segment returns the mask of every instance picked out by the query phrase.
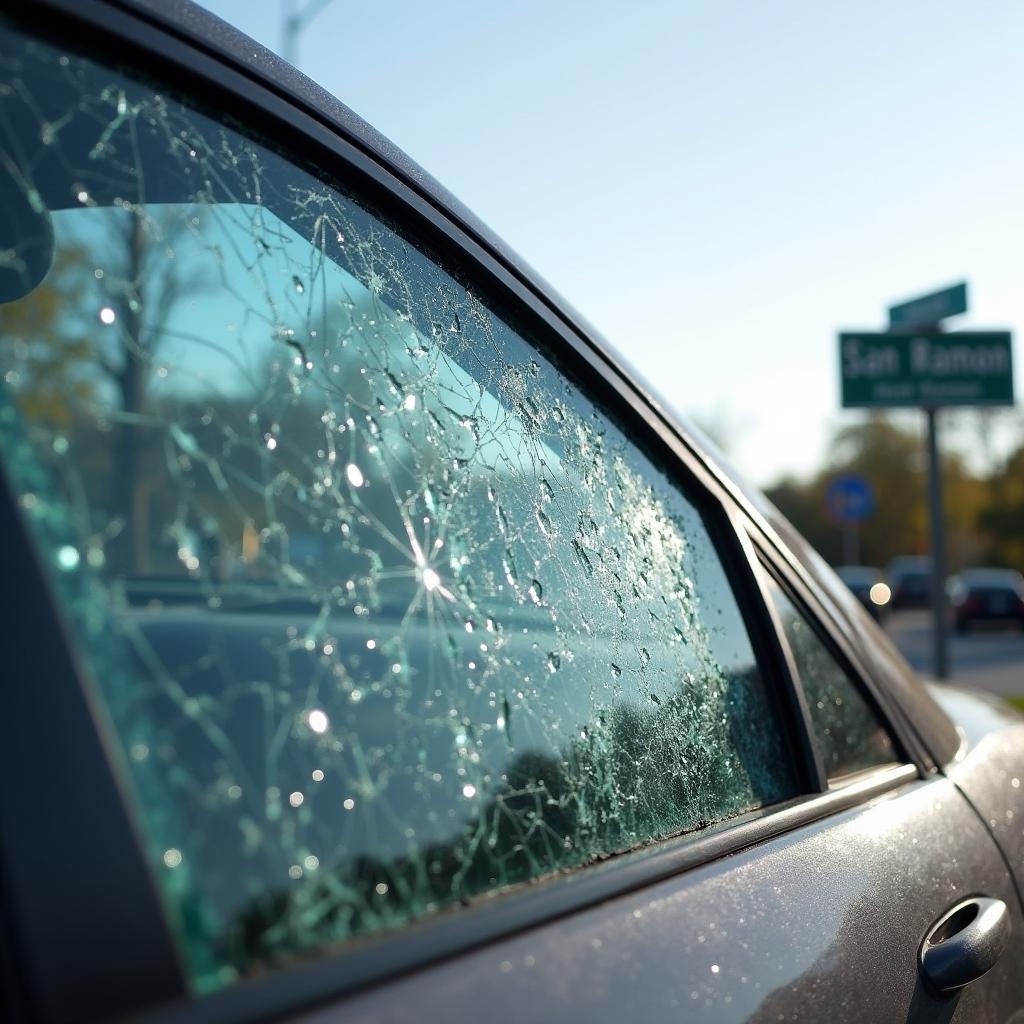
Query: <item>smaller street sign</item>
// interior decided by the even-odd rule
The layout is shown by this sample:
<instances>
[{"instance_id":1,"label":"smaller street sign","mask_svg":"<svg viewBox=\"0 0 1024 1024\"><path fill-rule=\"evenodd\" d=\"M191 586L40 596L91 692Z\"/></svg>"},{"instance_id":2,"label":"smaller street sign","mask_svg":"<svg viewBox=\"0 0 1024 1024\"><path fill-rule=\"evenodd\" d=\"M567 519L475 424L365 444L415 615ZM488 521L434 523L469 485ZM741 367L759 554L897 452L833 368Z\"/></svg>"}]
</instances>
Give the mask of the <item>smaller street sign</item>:
<instances>
[{"instance_id":1,"label":"smaller street sign","mask_svg":"<svg viewBox=\"0 0 1024 1024\"><path fill-rule=\"evenodd\" d=\"M953 286L889 308L889 322L891 327L900 327L910 329L936 324L943 319L967 312L967 283L963 282Z\"/></svg>"},{"instance_id":2,"label":"smaller street sign","mask_svg":"<svg viewBox=\"0 0 1024 1024\"><path fill-rule=\"evenodd\" d=\"M829 484L826 491L826 508L831 518L840 523L856 523L868 519L874 511L874 494L868 481L863 477L851 474L835 477Z\"/></svg>"},{"instance_id":3,"label":"smaller street sign","mask_svg":"<svg viewBox=\"0 0 1024 1024\"><path fill-rule=\"evenodd\" d=\"M839 340L842 408L860 408L972 406L1014 405L1011 334L1005 330L984 332L928 333L840 333Z\"/></svg>"}]
</instances>

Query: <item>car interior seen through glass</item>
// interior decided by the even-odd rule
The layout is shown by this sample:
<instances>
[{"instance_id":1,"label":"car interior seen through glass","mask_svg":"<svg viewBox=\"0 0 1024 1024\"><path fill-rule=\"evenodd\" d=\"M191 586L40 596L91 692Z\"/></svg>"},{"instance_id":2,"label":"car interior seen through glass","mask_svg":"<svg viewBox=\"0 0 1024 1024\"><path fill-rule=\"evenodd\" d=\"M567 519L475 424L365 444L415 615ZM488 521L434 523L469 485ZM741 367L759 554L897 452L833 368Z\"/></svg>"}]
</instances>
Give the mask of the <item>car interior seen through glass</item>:
<instances>
[{"instance_id":1,"label":"car interior seen through glass","mask_svg":"<svg viewBox=\"0 0 1024 1024\"><path fill-rule=\"evenodd\" d=\"M0 264L0 423L6 472L34 537L83 667L118 737L150 860L197 990L209 992L262 965L399 925L476 897L794 797L798 787L778 709L763 680L740 612L702 516L672 480L507 315L359 202L248 139L123 74L0 28L2 183L5 261ZM822 695L847 694L831 673Z\"/></svg>"}]
</instances>

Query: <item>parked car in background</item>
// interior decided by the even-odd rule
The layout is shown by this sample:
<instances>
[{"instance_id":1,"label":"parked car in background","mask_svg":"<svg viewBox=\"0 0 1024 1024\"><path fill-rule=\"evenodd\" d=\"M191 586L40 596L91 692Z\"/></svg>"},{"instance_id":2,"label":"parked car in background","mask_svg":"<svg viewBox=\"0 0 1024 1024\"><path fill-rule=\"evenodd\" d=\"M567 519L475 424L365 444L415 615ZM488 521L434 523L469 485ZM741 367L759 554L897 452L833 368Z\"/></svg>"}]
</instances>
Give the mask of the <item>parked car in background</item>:
<instances>
[{"instance_id":1,"label":"parked car in background","mask_svg":"<svg viewBox=\"0 0 1024 1024\"><path fill-rule=\"evenodd\" d=\"M857 598L865 609L877 620L881 620L889 610L892 594L889 586L880 570L869 566L838 566L835 571L840 578Z\"/></svg>"},{"instance_id":2,"label":"parked car in background","mask_svg":"<svg viewBox=\"0 0 1024 1024\"><path fill-rule=\"evenodd\" d=\"M488 1021L1019 1021L1024 999L1023 719L981 696L918 679L849 590L761 495L733 475L708 443L649 392L580 316L422 170L310 81L198 7L160 0L36 0L0 14L0 526L4 542L0 740L0 1018L43 1024L79 1022ZM388 44L360 37L356 7L339 48Z\"/></svg>"},{"instance_id":3,"label":"parked car in background","mask_svg":"<svg viewBox=\"0 0 1024 1024\"><path fill-rule=\"evenodd\" d=\"M928 556L900 556L891 560L886 567L886 575L891 591L891 605L892 609L924 608L930 605L932 561Z\"/></svg>"},{"instance_id":4,"label":"parked car in background","mask_svg":"<svg viewBox=\"0 0 1024 1024\"><path fill-rule=\"evenodd\" d=\"M1024 630L1024 577L1019 571L999 568L971 568L951 577L948 582L947 590L954 617L955 631L964 633L977 624L991 624L1012 625Z\"/></svg>"}]
</instances>

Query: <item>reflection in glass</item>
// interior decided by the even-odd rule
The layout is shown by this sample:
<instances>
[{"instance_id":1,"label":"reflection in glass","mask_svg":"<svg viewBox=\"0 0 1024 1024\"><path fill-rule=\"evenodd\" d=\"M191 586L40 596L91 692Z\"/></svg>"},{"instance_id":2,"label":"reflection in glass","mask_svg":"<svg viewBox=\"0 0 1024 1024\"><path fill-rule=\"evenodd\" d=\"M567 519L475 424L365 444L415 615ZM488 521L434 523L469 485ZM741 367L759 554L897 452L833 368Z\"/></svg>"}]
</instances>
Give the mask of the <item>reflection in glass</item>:
<instances>
[{"instance_id":1,"label":"reflection in glass","mask_svg":"<svg viewBox=\"0 0 1024 1024\"><path fill-rule=\"evenodd\" d=\"M29 214L46 222L49 269L26 241L24 271L10 270L0 308L3 454L87 665L121 739L154 863L198 988L211 989L256 966L379 930L495 890L718 821L795 793L780 730L730 589L699 514L606 415L485 300L353 200L243 137L120 75L7 33L2 40L4 142L22 157L17 176Z\"/></svg>"}]
</instances>

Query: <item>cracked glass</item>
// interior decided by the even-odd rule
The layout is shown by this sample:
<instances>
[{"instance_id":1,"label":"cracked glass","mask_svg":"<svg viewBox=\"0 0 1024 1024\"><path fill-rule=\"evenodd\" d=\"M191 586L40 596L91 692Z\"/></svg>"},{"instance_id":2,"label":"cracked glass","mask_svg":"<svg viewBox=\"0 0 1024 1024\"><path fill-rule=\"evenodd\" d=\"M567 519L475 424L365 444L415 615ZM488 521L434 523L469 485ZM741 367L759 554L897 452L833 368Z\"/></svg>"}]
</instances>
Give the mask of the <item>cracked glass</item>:
<instances>
[{"instance_id":1,"label":"cracked glass","mask_svg":"<svg viewBox=\"0 0 1024 1024\"><path fill-rule=\"evenodd\" d=\"M144 82L0 28L0 425L5 470L36 541L85 674L113 728L153 869L197 991L211 991L242 975L786 799L798 791L776 708L765 687L740 612L701 516L679 488L506 309L354 196Z\"/></svg>"},{"instance_id":2,"label":"cracked glass","mask_svg":"<svg viewBox=\"0 0 1024 1024\"><path fill-rule=\"evenodd\" d=\"M895 747L882 722L845 670L783 589L773 581L769 581L769 592L778 612L801 682L827 776L833 779L871 768L899 763Z\"/></svg>"}]
</instances>

